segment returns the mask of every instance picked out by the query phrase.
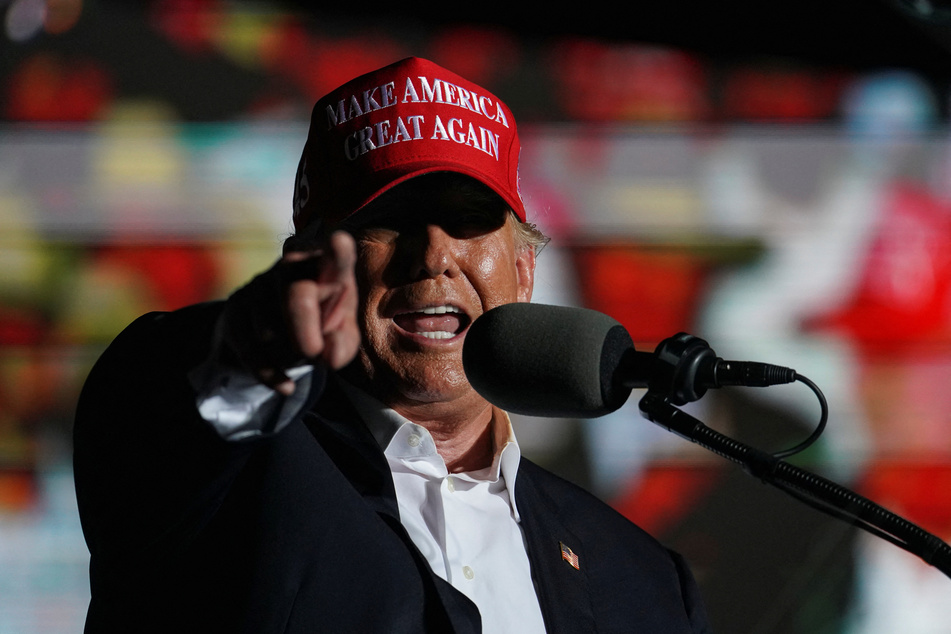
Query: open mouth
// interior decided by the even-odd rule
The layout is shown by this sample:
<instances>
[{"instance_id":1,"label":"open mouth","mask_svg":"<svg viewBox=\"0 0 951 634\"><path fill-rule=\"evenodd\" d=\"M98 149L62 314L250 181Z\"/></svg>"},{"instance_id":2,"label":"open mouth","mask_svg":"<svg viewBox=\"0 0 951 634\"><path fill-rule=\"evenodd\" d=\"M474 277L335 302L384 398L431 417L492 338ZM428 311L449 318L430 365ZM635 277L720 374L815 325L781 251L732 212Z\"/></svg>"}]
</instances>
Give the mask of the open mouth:
<instances>
[{"instance_id":1,"label":"open mouth","mask_svg":"<svg viewBox=\"0 0 951 634\"><path fill-rule=\"evenodd\" d=\"M437 340L450 339L462 333L468 326L471 321L469 317L457 307L448 304L423 308L418 311L397 314L393 319L397 326L410 333L429 339Z\"/></svg>"}]
</instances>

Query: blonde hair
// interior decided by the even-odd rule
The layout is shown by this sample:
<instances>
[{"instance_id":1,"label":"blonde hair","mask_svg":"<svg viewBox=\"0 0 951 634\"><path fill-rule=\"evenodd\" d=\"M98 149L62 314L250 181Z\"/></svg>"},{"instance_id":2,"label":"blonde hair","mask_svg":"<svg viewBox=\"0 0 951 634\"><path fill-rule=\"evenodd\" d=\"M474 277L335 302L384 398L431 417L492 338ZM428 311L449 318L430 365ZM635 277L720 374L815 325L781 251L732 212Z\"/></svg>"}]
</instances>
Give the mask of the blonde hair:
<instances>
[{"instance_id":1,"label":"blonde hair","mask_svg":"<svg viewBox=\"0 0 951 634\"><path fill-rule=\"evenodd\" d=\"M522 221L511 211L514 220L513 224L516 241L516 245L520 248L531 248L537 256L550 241L550 237L543 233L534 223Z\"/></svg>"}]
</instances>

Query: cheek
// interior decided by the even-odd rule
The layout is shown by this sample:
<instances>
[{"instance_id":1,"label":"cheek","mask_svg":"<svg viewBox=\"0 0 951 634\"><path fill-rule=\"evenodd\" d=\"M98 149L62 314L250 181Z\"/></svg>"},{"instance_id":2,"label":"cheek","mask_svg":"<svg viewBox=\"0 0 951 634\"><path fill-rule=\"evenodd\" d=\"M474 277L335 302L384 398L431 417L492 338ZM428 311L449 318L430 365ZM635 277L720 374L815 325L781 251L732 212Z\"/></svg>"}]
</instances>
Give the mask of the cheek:
<instances>
[{"instance_id":1,"label":"cheek","mask_svg":"<svg viewBox=\"0 0 951 634\"><path fill-rule=\"evenodd\" d=\"M475 282L479 285L477 289L487 308L493 306L518 300L518 277L514 254L502 245L496 245L479 254L475 261Z\"/></svg>"},{"instance_id":2,"label":"cheek","mask_svg":"<svg viewBox=\"0 0 951 634\"><path fill-rule=\"evenodd\" d=\"M355 269L355 276L359 293L360 311L364 314L375 309L383 292L384 275L391 253L380 245L374 245L368 246L364 244L361 248Z\"/></svg>"},{"instance_id":3,"label":"cheek","mask_svg":"<svg viewBox=\"0 0 951 634\"><path fill-rule=\"evenodd\" d=\"M479 254L477 269L477 273L480 279L490 280L499 277L500 271L503 267L500 266L500 262L496 254L493 253Z\"/></svg>"},{"instance_id":4,"label":"cheek","mask_svg":"<svg viewBox=\"0 0 951 634\"><path fill-rule=\"evenodd\" d=\"M380 292L364 292L362 288L357 318L361 334L361 340L358 355L359 361L365 375L372 379L376 374L377 369L390 354L392 343L389 339L389 334L386 322L379 317Z\"/></svg>"},{"instance_id":5,"label":"cheek","mask_svg":"<svg viewBox=\"0 0 951 634\"><path fill-rule=\"evenodd\" d=\"M355 268L355 273L359 284L367 287L375 280L379 280L381 273L387 262L389 257L389 250L382 244L363 240L358 243L358 255Z\"/></svg>"},{"instance_id":6,"label":"cheek","mask_svg":"<svg viewBox=\"0 0 951 634\"><path fill-rule=\"evenodd\" d=\"M373 266L373 258L360 257L355 273L359 295L357 311L358 322L362 336L362 347L377 348L381 346L382 328L379 317L380 302L384 292L381 282L381 270Z\"/></svg>"},{"instance_id":7,"label":"cheek","mask_svg":"<svg viewBox=\"0 0 951 634\"><path fill-rule=\"evenodd\" d=\"M380 316L380 310L383 293L382 289L372 286L365 290L361 288L357 317L365 343L368 342L375 347L379 346L386 330L384 321Z\"/></svg>"}]
</instances>

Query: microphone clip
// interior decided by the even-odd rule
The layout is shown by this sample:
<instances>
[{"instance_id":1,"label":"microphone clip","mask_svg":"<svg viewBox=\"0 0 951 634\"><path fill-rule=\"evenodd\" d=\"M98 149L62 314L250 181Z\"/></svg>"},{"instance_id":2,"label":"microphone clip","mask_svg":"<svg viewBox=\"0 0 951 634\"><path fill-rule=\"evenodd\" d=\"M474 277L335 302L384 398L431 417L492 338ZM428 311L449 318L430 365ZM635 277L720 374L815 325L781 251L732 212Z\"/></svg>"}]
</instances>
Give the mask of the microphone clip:
<instances>
[{"instance_id":1,"label":"microphone clip","mask_svg":"<svg viewBox=\"0 0 951 634\"><path fill-rule=\"evenodd\" d=\"M666 395L670 402L675 405L683 405L700 399L710 386L710 382L718 357L706 341L698 337L681 332L662 341L654 351L652 369L648 383L649 390Z\"/></svg>"},{"instance_id":2,"label":"microphone clip","mask_svg":"<svg viewBox=\"0 0 951 634\"><path fill-rule=\"evenodd\" d=\"M679 333L662 341L655 350L648 382L649 390L665 395L673 405L681 405L698 400L711 388L730 386L763 387L794 382L799 375L793 369L764 363L728 361L718 357L706 341L698 337L684 333Z\"/></svg>"}]
</instances>

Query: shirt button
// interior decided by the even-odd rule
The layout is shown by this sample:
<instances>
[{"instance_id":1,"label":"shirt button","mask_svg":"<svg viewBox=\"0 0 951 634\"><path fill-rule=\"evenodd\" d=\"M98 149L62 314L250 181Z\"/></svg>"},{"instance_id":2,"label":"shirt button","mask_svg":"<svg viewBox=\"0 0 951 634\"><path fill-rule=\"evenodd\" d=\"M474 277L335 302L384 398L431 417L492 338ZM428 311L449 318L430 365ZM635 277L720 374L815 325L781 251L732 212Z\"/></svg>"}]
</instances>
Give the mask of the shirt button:
<instances>
[{"instance_id":1,"label":"shirt button","mask_svg":"<svg viewBox=\"0 0 951 634\"><path fill-rule=\"evenodd\" d=\"M410 436L407 441L410 447L418 447L421 441L421 437L415 434Z\"/></svg>"},{"instance_id":2,"label":"shirt button","mask_svg":"<svg viewBox=\"0 0 951 634\"><path fill-rule=\"evenodd\" d=\"M449 492L455 492L456 488L455 486L454 479L451 477L447 477L446 480L447 488Z\"/></svg>"},{"instance_id":3,"label":"shirt button","mask_svg":"<svg viewBox=\"0 0 951 634\"><path fill-rule=\"evenodd\" d=\"M471 580L474 578L474 572L472 568L468 566L464 566L462 570L463 574L466 579Z\"/></svg>"}]
</instances>

